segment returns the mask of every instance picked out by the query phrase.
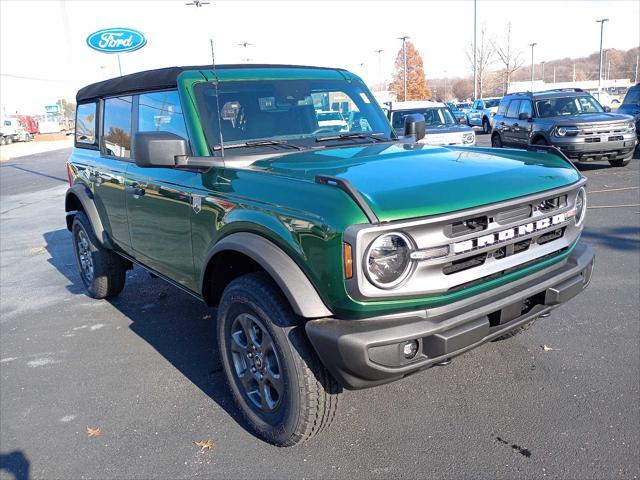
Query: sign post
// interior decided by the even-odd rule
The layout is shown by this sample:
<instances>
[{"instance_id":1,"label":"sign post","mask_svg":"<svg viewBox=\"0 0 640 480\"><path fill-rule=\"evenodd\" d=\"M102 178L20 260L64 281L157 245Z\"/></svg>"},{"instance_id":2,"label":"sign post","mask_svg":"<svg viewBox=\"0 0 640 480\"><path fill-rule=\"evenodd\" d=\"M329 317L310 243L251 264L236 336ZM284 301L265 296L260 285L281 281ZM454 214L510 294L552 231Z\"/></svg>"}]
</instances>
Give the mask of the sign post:
<instances>
[{"instance_id":1,"label":"sign post","mask_svg":"<svg viewBox=\"0 0 640 480\"><path fill-rule=\"evenodd\" d=\"M135 51L145 46L147 41L144 35L140 32L136 30L128 28L107 28L95 32L89 35L86 40L87 45L91 48L102 53L112 54L116 54L120 76L122 76L122 71L120 59L120 54Z\"/></svg>"}]
</instances>

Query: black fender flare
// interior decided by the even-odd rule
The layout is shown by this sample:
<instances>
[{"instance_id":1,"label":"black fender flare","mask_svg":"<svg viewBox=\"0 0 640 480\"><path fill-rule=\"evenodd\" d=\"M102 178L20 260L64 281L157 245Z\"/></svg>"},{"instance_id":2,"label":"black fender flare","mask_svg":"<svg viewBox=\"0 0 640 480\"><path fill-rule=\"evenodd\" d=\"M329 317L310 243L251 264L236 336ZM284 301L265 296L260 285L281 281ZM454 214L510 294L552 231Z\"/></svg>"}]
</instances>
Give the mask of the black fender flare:
<instances>
[{"instance_id":1,"label":"black fender flare","mask_svg":"<svg viewBox=\"0 0 640 480\"><path fill-rule=\"evenodd\" d=\"M74 217L78 209L76 204L75 199L80 202L82 209L87 216L90 222L96 236L101 245L109 249L113 249L113 246L105 230L95 205L92 192L84 185L80 183L76 183L67 190L65 197L65 207L67 228L71 231Z\"/></svg>"},{"instance_id":2,"label":"black fender flare","mask_svg":"<svg viewBox=\"0 0 640 480\"><path fill-rule=\"evenodd\" d=\"M317 291L307 276L289 255L271 241L259 235L247 232L238 232L226 236L215 245L208 254L204 263L205 267L219 253L229 250L241 253L249 257L256 262L273 278L288 300L295 313L303 318L320 318L334 316L320 297ZM206 267L201 272L200 286L204 286Z\"/></svg>"}]
</instances>

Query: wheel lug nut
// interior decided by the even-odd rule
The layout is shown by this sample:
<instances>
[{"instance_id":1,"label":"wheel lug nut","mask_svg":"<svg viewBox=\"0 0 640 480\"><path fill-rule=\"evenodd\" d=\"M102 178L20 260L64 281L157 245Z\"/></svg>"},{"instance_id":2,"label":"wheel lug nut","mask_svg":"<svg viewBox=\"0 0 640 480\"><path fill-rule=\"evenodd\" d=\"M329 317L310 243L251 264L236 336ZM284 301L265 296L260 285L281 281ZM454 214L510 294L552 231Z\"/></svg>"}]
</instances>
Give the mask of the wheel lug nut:
<instances>
[{"instance_id":1,"label":"wheel lug nut","mask_svg":"<svg viewBox=\"0 0 640 480\"><path fill-rule=\"evenodd\" d=\"M253 353L249 352L248 355L249 358L253 358Z\"/></svg>"},{"instance_id":2,"label":"wheel lug nut","mask_svg":"<svg viewBox=\"0 0 640 480\"><path fill-rule=\"evenodd\" d=\"M251 367L251 371L255 373L256 372L256 368L257 367L253 366Z\"/></svg>"}]
</instances>

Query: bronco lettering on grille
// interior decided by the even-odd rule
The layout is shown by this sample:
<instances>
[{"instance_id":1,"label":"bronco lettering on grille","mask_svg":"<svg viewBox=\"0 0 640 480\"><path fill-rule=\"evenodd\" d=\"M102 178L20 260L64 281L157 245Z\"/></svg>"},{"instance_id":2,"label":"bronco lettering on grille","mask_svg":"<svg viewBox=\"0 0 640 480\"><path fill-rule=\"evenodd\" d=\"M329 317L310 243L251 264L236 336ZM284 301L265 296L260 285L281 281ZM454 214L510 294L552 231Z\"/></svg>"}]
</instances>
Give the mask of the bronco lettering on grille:
<instances>
[{"instance_id":1,"label":"bronco lettering on grille","mask_svg":"<svg viewBox=\"0 0 640 480\"><path fill-rule=\"evenodd\" d=\"M454 243L452 249L454 254L463 253L472 250L503 242L552 227L564 222L566 218L565 212L550 217L544 218L537 221L485 235L472 239Z\"/></svg>"}]
</instances>

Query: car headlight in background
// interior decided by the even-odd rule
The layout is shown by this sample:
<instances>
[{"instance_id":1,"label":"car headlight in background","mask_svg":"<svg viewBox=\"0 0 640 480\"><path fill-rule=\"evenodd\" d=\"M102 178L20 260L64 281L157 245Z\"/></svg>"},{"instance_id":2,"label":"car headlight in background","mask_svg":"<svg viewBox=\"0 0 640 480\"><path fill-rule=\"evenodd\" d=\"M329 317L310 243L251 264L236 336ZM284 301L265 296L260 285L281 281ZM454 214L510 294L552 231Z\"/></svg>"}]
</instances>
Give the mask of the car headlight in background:
<instances>
[{"instance_id":1,"label":"car headlight in background","mask_svg":"<svg viewBox=\"0 0 640 480\"><path fill-rule=\"evenodd\" d=\"M476 143L475 142L475 134L472 132L471 132L463 135L463 144L467 144L467 145Z\"/></svg>"},{"instance_id":2,"label":"car headlight in background","mask_svg":"<svg viewBox=\"0 0 640 480\"><path fill-rule=\"evenodd\" d=\"M627 125L628 130L634 131L636 127L634 121L629 121Z\"/></svg>"},{"instance_id":3,"label":"car headlight in background","mask_svg":"<svg viewBox=\"0 0 640 480\"><path fill-rule=\"evenodd\" d=\"M559 137L563 137L567 135L571 136L573 135L577 135L579 131L578 128L574 127L557 127L555 130L555 135Z\"/></svg>"},{"instance_id":4,"label":"car headlight in background","mask_svg":"<svg viewBox=\"0 0 640 480\"><path fill-rule=\"evenodd\" d=\"M412 244L408 237L401 233L393 232L382 235L372 242L365 256L366 276L376 286L383 289L390 289L399 285L408 277L413 265L411 258Z\"/></svg>"}]
</instances>

